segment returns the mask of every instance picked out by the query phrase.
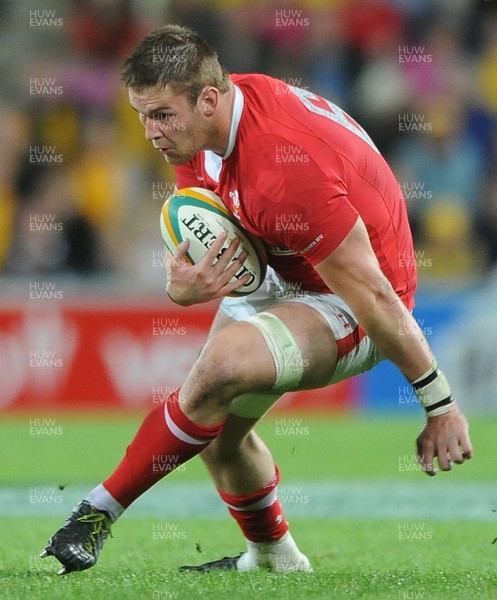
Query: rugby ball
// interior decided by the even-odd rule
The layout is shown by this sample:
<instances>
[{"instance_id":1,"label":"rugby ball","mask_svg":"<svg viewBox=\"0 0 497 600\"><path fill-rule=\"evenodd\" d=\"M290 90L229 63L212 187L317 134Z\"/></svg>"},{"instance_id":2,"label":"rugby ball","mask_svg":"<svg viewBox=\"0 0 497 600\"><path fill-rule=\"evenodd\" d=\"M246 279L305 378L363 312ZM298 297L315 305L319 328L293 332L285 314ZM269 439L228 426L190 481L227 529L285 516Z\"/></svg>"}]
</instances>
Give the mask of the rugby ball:
<instances>
[{"instance_id":1,"label":"rugby ball","mask_svg":"<svg viewBox=\"0 0 497 600\"><path fill-rule=\"evenodd\" d=\"M251 294L259 288L264 280L267 266L267 257L265 248L262 241L245 230L226 207L219 196L209 190L195 187L179 189L167 199L162 208L160 222L162 236L167 249L173 254L180 243L186 239L190 239L190 246L186 258L192 264L197 264L204 256L219 234L224 231L228 232L228 237L220 252L218 257L225 251L231 241L237 236L241 242L233 261L244 249L248 255L245 261L231 281L238 280L246 274L250 275L248 281L240 288L229 294L233 296L245 296Z\"/></svg>"}]
</instances>

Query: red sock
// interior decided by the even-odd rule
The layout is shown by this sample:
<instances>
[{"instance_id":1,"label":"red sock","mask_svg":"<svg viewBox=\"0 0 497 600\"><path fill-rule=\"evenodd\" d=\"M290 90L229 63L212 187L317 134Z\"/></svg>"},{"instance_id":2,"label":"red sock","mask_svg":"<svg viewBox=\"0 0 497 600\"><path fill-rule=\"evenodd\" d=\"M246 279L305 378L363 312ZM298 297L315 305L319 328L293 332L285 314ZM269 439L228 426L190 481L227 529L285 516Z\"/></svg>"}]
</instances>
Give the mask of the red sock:
<instances>
[{"instance_id":1,"label":"red sock","mask_svg":"<svg viewBox=\"0 0 497 600\"><path fill-rule=\"evenodd\" d=\"M275 466L276 472L274 477L269 484L260 490L249 494L239 496L228 494L219 490L218 491L222 499L227 503L230 514L234 517L246 538L254 542L268 542L281 538L288 530L288 524L284 517L282 507L277 495L277 486L280 480L279 468Z\"/></svg>"},{"instance_id":2,"label":"red sock","mask_svg":"<svg viewBox=\"0 0 497 600\"><path fill-rule=\"evenodd\" d=\"M168 398L164 406L157 407L148 414L132 441L127 448L125 456L114 472L102 484L118 503L126 508L142 494L170 472L199 453L222 431L223 423L215 426L206 426L195 424L186 417L179 406L179 390L175 390Z\"/></svg>"}]
</instances>

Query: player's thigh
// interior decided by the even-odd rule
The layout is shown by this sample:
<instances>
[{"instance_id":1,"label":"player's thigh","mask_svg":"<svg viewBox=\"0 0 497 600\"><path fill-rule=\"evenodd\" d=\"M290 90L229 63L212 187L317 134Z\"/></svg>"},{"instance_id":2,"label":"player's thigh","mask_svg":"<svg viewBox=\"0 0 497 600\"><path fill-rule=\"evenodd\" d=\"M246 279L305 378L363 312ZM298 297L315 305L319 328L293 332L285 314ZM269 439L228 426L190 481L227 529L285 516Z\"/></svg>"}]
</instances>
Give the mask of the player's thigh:
<instances>
[{"instance_id":1,"label":"player's thigh","mask_svg":"<svg viewBox=\"0 0 497 600\"><path fill-rule=\"evenodd\" d=\"M268 267L266 277L260 288L250 295L241 297L240 296L224 297L222 302L215 317L209 333L209 338L213 336L218 331L230 324L241 321L260 312L265 310L276 302L280 288L280 284L278 276L271 267Z\"/></svg>"},{"instance_id":2,"label":"player's thigh","mask_svg":"<svg viewBox=\"0 0 497 600\"><path fill-rule=\"evenodd\" d=\"M208 335L208 340L219 331L225 327L236 322L235 320L227 315L219 308L215 316Z\"/></svg>"},{"instance_id":3,"label":"player's thigh","mask_svg":"<svg viewBox=\"0 0 497 600\"><path fill-rule=\"evenodd\" d=\"M227 409L232 400L240 394L270 390L276 379L276 370L271 353L262 336L255 326L245 321L230 324L217 331L206 343L182 387L181 397L190 411L189 416L193 419L193 411L200 418L220 407Z\"/></svg>"},{"instance_id":4,"label":"player's thigh","mask_svg":"<svg viewBox=\"0 0 497 600\"><path fill-rule=\"evenodd\" d=\"M282 392L300 389L321 387L328 384L334 371L337 355L337 349L333 334L322 315L314 309L301 303L283 303L273 305L253 318L232 323L218 330L211 336L194 366L183 389L185 394L190 393L197 397L216 396L225 404L228 394L236 395L253 392ZM278 317L266 330L266 326L261 327L259 320L266 312ZM294 375L297 370L298 376L286 376L290 371ZM281 376L277 382L279 368Z\"/></svg>"}]
</instances>

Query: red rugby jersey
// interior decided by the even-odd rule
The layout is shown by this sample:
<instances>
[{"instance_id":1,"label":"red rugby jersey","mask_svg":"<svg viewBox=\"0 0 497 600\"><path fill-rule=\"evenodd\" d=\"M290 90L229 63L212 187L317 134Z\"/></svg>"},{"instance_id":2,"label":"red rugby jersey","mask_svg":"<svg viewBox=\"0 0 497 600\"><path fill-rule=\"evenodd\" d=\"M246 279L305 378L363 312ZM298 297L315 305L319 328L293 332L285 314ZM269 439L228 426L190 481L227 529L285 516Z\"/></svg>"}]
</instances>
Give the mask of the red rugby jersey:
<instances>
[{"instance_id":1,"label":"red rugby jersey","mask_svg":"<svg viewBox=\"0 0 497 600\"><path fill-rule=\"evenodd\" d=\"M269 263L283 278L297 289L325 292L330 291L313 267L332 253L351 230L359 214L365 223L372 246L383 272L410 310L414 306L413 296L416 285L416 271L412 241L404 198L393 173L365 131L348 115L334 104L306 90L291 87L281 81L259 74L231 75L236 91L229 146L225 158L208 151L199 152L190 163L175 167L178 188L193 186L207 188L217 193L246 229L263 240L267 246Z\"/></svg>"}]
</instances>

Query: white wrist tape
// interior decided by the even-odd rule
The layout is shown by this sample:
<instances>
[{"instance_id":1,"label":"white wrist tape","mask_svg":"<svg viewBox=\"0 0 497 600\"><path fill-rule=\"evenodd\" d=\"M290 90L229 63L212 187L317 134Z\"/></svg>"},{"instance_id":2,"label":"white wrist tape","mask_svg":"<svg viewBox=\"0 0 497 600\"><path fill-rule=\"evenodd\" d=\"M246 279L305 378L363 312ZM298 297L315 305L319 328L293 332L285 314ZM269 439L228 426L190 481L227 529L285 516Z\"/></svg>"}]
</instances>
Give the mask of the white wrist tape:
<instances>
[{"instance_id":1,"label":"white wrist tape","mask_svg":"<svg viewBox=\"0 0 497 600\"><path fill-rule=\"evenodd\" d=\"M449 412L453 407L454 401L449 384L445 376L438 367L435 361L431 367L423 376L411 383L420 402L425 409L428 417L438 416Z\"/></svg>"}]
</instances>

